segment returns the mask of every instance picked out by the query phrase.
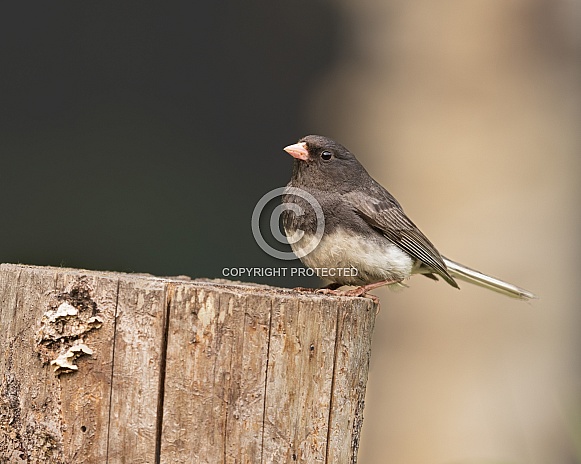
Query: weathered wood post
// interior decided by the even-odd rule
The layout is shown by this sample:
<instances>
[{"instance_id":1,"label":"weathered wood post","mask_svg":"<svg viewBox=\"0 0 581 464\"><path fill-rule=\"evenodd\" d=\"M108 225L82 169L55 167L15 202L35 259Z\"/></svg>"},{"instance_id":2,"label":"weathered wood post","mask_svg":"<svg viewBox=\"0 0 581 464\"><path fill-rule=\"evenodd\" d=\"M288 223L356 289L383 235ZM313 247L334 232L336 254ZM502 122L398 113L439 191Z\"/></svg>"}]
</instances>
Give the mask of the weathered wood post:
<instances>
[{"instance_id":1,"label":"weathered wood post","mask_svg":"<svg viewBox=\"0 0 581 464\"><path fill-rule=\"evenodd\" d=\"M256 285L219 281L190 281L152 276L4 264L0 266L0 463L168 463L349 463L356 462L376 307L371 300L360 298L339 298Z\"/></svg>"}]
</instances>

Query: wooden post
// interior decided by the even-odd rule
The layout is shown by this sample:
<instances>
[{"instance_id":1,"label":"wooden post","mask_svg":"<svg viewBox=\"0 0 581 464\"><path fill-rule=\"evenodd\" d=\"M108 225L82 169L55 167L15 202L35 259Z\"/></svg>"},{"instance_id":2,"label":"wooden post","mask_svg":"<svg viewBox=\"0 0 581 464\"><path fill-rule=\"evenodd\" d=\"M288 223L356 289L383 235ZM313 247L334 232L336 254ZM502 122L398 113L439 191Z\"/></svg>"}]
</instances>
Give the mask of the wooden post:
<instances>
[{"instance_id":1,"label":"wooden post","mask_svg":"<svg viewBox=\"0 0 581 464\"><path fill-rule=\"evenodd\" d=\"M376 306L369 299L326 296L258 285L219 281L190 281L141 275L5 264L0 266L0 463L172 463L356 463Z\"/></svg>"}]
</instances>

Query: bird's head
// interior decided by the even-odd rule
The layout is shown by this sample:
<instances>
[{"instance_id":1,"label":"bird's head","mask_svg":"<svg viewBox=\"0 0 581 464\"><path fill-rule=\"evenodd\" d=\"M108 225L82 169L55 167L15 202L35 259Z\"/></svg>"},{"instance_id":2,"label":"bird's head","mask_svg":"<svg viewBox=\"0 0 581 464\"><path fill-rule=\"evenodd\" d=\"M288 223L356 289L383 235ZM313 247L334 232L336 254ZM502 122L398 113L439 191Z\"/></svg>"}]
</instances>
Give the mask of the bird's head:
<instances>
[{"instance_id":1,"label":"bird's head","mask_svg":"<svg viewBox=\"0 0 581 464\"><path fill-rule=\"evenodd\" d=\"M296 143L283 148L286 152L295 158L293 169L293 182L303 187L312 187L322 190L342 192L347 192L356 187L361 176L367 176L366 171L351 152L340 144L326 137L318 135L309 135L302 138Z\"/></svg>"}]
</instances>

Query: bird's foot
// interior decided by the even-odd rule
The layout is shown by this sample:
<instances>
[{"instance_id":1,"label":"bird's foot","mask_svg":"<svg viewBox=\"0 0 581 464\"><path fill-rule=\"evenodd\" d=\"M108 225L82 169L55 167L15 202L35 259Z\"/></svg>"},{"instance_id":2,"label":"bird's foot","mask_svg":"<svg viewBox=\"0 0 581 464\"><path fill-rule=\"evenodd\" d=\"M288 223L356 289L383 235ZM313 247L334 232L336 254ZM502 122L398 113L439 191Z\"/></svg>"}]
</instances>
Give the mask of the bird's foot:
<instances>
[{"instance_id":1,"label":"bird's foot","mask_svg":"<svg viewBox=\"0 0 581 464\"><path fill-rule=\"evenodd\" d=\"M336 289L325 287L315 290L315 293L319 294L330 295L343 296L344 292L341 291Z\"/></svg>"},{"instance_id":2,"label":"bird's foot","mask_svg":"<svg viewBox=\"0 0 581 464\"><path fill-rule=\"evenodd\" d=\"M318 288L294 287L293 290L299 292L312 293L328 295L345 296L345 292L330 288L326 287L320 288Z\"/></svg>"},{"instance_id":3,"label":"bird's foot","mask_svg":"<svg viewBox=\"0 0 581 464\"><path fill-rule=\"evenodd\" d=\"M343 292L343 296L358 297L369 298L378 306L377 313L379 313L380 307L380 301L378 297L372 294L368 294L365 286L362 286Z\"/></svg>"},{"instance_id":4,"label":"bird's foot","mask_svg":"<svg viewBox=\"0 0 581 464\"><path fill-rule=\"evenodd\" d=\"M367 295L365 287L357 287L353 289L349 290L339 290L331 288L326 287L315 290L315 293L320 294L340 296L357 297L370 298L378 307L378 313L379 311L380 301L378 297L374 295L368 294Z\"/></svg>"},{"instance_id":5,"label":"bird's foot","mask_svg":"<svg viewBox=\"0 0 581 464\"><path fill-rule=\"evenodd\" d=\"M389 284L400 283L400 281L394 280L387 280L385 281L377 282L354 288L350 290L338 290L341 285L336 283L332 283L325 287L317 289L300 287L293 288L296 291L339 296L358 297L369 298L378 306L377 313L380 309L380 301L378 297L368 293L371 290Z\"/></svg>"},{"instance_id":6,"label":"bird's foot","mask_svg":"<svg viewBox=\"0 0 581 464\"><path fill-rule=\"evenodd\" d=\"M344 293L346 296L363 297L370 298L377 306L377 314L380 310L380 301L378 297L374 295L368 294L369 291L382 286L399 283L400 285L402 280L396 280L390 279L368 284L363 286L357 287Z\"/></svg>"},{"instance_id":7,"label":"bird's foot","mask_svg":"<svg viewBox=\"0 0 581 464\"><path fill-rule=\"evenodd\" d=\"M319 290L315 288L299 287L294 287L292 290L299 292L315 293Z\"/></svg>"},{"instance_id":8,"label":"bird's foot","mask_svg":"<svg viewBox=\"0 0 581 464\"><path fill-rule=\"evenodd\" d=\"M334 295L341 294L336 292L337 289L343 285L333 282L322 288L316 289L318 288L313 288L297 287L293 288L293 290L301 292L315 293L324 294L336 294Z\"/></svg>"}]
</instances>

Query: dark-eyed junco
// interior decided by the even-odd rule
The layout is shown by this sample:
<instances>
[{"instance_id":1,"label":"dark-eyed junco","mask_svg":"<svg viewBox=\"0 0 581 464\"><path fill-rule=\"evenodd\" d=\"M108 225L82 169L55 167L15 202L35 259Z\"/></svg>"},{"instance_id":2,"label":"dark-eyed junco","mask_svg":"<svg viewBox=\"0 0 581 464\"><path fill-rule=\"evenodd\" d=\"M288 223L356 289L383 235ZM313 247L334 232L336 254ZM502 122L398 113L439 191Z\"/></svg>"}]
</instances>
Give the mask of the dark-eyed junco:
<instances>
[{"instance_id":1,"label":"dark-eyed junco","mask_svg":"<svg viewBox=\"0 0 581 464\"><path fill-rule=\"evenodd\" d=\"M294 158L292 177L283 197L283 227L293 250L307 267L325 271L323 275L331 282L326 288L331 292L344 285L359 287L342 293L359 297L370 290L383 285L401 283L413 274L421 274L435 280L440 277L457 289L456 278L520 299L536 298L531 292L477 271L443 257L426 237L406 215L397 200L368 174L352 153L338 143L324 136L310 135L283 149ZM318 204L323 215L317 215ZM324 217L324 227L320 225Z\"/></svg>"}]
</instances>

